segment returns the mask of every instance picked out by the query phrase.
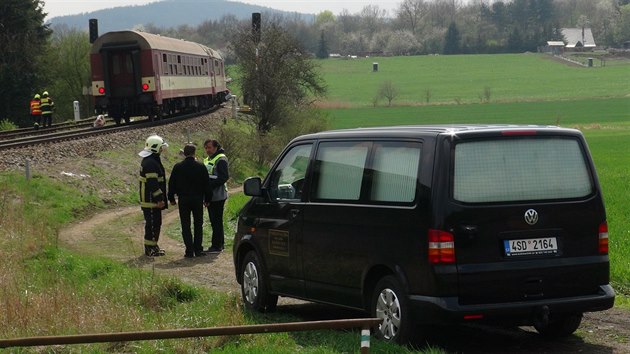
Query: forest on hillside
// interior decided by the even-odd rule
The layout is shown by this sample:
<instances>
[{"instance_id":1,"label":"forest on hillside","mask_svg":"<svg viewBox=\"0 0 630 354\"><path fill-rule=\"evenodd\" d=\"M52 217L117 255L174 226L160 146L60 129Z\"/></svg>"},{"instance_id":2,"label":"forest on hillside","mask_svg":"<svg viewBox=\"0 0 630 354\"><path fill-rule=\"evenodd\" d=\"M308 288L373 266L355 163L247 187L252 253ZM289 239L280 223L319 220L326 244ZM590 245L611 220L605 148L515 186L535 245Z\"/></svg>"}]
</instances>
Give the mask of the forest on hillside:
<instances>
[{"instance_id":1,"label":"forest on hillside","mask_svg":"<svg viewBox=\"0 0 630 354\"><path fill-rule=\"evenodd\" d=\"M560 28L591 28L595 41L599 47L622 47L630 38L630 0L470 0L402 0L393 14L375 5L366 6L358 13L342 12L336 15L329 11L320 12L312 20L296 16L263 11L263 30L266 23L280 23L301 42L307 50L322 57L330 53L344 55L408 55L441 54L512 53L532 51L552 40L563 40ZM220 49L230 59L229 43L231 34L247 20L227 15L217 20L208 20L197 26L183 25L165 28L151 22L139 27L146 31L195 41Z\"/></svg>"}]
</instances>

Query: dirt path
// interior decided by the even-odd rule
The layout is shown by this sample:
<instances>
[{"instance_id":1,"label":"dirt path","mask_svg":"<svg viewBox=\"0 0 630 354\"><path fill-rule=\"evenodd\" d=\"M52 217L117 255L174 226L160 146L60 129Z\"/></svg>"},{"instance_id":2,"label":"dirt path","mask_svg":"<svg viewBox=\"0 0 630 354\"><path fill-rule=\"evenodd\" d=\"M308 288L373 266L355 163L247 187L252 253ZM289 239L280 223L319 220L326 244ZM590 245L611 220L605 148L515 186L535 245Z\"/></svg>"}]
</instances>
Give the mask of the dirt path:
<instances>
[{"instance_id":1,"label":"dirt path","mask_svg":"<svg viewBox=\"0 0 630 354\"><path fill-rule=\"evenodd\" d=\"M146 269L167 276L174 276L194 285L202 286L228 293L240 294L240 290L235 278L231 252L225 251L220 254L197 258L183 258L184 246L178 234L171 237L164 236L165 231L179 223L177 208L171 207L163 213L163 231L159 244L166 252L166 256L153 258L145 257L143 253L143 218L138 206L114 209L98 214L84 221L72 225L60 231L59 240L63 246L85 254L104 256L127 264L131 266ZM450 352L463 352L562 353L576 352L589 353L630 353L630 311L614 308L604 312L586 314L577 336L573 336L563 341L546 341L536 334L528 327L504 329L479 326L458 327L454 330L447 330L448 336L440 333L434 337L431 344L439 346ZM310 320L356 317L362 314L356 312L281 298L279 310ZM206 248L210 240L204 240Z\"/></svg>"},{"instance_id":2,"label":"dirt path","mask_svg":"<svg viewBox=\"0 0 630 354\"><path fill-rule=\"evenodd\" d=\"M115 209L96 215L87 220L74 224L60 232L59 238L63 245L78 252L103 256L123 262L131 266L152 270L156 273L180 278L192 284L210 287L216 290L226 292L240 292L238 285L235 279L231 256L231 252L224 252L196 258L183 258L184 248L183 240L165 236L165 231L174 223L179 223L177 207L169 207L163 214L163 221L162 234L158 245L166 251L166 256L152 258L144 256L143 235L143 221L141 212L138 206ZM204 240L205 247L209 244L209 240Z\"/></svg>"}]
</instances>

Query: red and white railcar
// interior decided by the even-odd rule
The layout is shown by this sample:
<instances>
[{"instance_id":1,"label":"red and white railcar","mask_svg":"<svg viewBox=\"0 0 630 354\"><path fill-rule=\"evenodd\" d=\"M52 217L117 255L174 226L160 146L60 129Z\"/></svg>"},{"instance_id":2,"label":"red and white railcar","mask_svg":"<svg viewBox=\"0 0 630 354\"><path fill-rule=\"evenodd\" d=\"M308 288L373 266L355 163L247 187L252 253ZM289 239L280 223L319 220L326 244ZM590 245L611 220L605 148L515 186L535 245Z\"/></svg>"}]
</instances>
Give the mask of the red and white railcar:
<instances>
[{"instance_id":1,"label":"red and white railcar","mask_svg":"<svg viewBox=\"0 0 630 354\"><path fill-rule=\"evenodd\" d=\"M185 110L197 110L206 109L225 101L229 92L226 86L224 62L220 54L211 48L197 43L136 31L118 31L106 33L96 39L92 46L90 58L92 73L92 94L94 98L96 113L106 113L118 123L134 116L160 117L164 114L171 114Z\"/></svg>"}]
</instances>

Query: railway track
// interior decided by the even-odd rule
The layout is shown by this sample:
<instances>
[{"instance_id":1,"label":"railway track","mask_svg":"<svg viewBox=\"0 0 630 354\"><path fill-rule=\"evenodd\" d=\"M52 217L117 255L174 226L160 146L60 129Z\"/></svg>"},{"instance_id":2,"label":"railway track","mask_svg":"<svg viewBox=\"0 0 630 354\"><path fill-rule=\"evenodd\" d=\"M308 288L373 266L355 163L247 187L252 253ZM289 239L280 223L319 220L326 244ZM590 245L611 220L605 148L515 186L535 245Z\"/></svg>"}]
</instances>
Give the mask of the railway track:
<instances>
[{"instance_id":1,"label":"railway track","mask_svg":"<svg viewBox=\"0 0 630 354\"><path fill-rule=\"evenodd\" d=\"M0 131L0 141L7 140L18 139L27 137L32 136L43 135L57 132L65 130L78 129L90 127L93 125L93 118L92 118L82 120L69 122L65 122L53 124L50 128L45 128L41 127L37 129L32 127L24 128L19 128L14 130Z\"/></svg>"},{"instance_id":2,"label":"railway track","mask_svg":"<svg viewBox=\"0 0 630 354\"><path fill-rule=\"evenodd\" d=\"M44 144L62 141L82 139L88 137L119 132L134 129L140 129L149 127L165 125L211 113L217 110L221 106L216 106L211 109L192 113L188 113L159 120L151 121L147 119L139 120L130 122L123 125L106 125L100 128L93 128L92 121L73 124L71 123L65 127L55 126L38 131L30 128L30 134L27 132L21 132L14 135L0 135L0 146L0 150L8 150L28 146Z\"/></svg>"}]
</instances>

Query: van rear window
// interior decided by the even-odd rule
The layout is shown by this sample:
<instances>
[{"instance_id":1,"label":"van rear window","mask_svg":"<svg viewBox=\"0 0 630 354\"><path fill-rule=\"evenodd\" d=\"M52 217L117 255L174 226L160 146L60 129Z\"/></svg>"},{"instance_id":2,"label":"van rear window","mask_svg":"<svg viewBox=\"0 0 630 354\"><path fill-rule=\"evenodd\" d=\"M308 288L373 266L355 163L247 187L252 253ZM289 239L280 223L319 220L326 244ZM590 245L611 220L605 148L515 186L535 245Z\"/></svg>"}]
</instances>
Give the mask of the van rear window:
<instances>
[{"instance_id":1,"label":"van rear window","mask_svg":"<svg viewBox=\"0 0 630 354\"><path fill-rule=\"evenodd\" d=\"M504 202L538 200L580 198L590 195L594 189L584 154L577 140L569 138L553 137L534 137L530 138L507 139L461 142L456 145L454 159L453 196L455 200L472 203L491 202Z\"/></svg>"}]
</instances>

